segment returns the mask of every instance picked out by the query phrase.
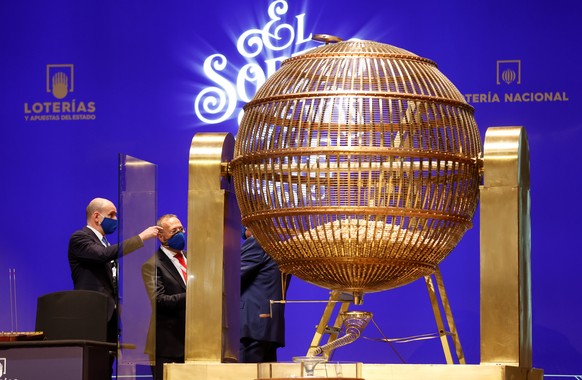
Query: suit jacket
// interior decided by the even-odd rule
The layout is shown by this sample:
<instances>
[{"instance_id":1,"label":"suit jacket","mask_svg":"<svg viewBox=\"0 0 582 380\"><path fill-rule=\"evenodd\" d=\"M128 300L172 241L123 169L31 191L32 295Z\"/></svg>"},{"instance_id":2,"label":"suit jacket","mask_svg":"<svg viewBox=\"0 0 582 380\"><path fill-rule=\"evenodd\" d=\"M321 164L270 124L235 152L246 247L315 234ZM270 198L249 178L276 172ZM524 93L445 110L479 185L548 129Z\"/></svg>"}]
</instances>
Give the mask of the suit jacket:
<instances>
[{"instance_id":1,"label":"suit jacket","mask_svg":"<svg viewBox=\"0 0 582 380\"><path fill-rule=\"evenodd\" d=\"M69 241L68 254L68 258L73 282L75 290L89 290L98 291L108 296L108 304L109 313L108 317L110 320L115 308L116 300L116 296L114 288L111 261L117 259L120 254L124 255L144 246L143 242L139 236L132 237L122 242L122 249L119 253L119 245L116 244L105 247L94 232L88 226L82 229L73 233Z\"/></svg>"},{"instance_id":2,"label":"suit jacket","mask_svg":"<svg viewBox=\"0 0 582 380\"><path fill-rule=\"evenodd\" d=\"M148 295L152 301L152 315L146 345L146 353L152 355L155 341L155 355L173 358L180 358L184 356L185 329L186 299L186 286L181 275L167 255L160 248L142 267L142 275Z\"/></svg>"},{"instance_id":3,"label":"suit jacket","mask_svg":"<svg viewBox=\"0 0 582 380\"><path fill-rule=\"evenodd\" d=\"M274 303L271 309L270 300L281 300L283 295L281 273L276 263L262 248L252 235L243 242L241 249L241 293L240 308L241 338L248 338L259 341L275 342L282 347L285 343L284 304ZM265 317L272 312L271 317Z\"/></svg>"}]
</instances>

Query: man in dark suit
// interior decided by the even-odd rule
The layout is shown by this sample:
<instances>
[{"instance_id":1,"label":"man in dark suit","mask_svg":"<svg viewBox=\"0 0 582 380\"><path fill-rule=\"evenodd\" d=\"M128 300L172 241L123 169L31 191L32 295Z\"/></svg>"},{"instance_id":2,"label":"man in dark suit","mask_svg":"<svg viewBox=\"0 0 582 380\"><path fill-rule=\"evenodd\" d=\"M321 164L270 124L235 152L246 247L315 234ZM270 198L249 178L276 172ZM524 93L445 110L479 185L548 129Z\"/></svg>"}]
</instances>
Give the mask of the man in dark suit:
<instances>
[{"instance_id":1,"label":"man in dark suit","mask_svg":"<svg viewBox=\"0 0 582 380\"><path fill-rule=\"evenodd\" d=\"M282 300L287 290L289 283L288 276L283 282L281 273L276 263L261 247L248 229L243 229L244 241L241 248L241 298L240 321L241 327L239 356L241 362L251 363L260 362L277 362L277 349L285 345L285 333L284 304L278 303L270 304L270 300Z\"/></svg>"},{"instance_id":2,"label":"man in dark suit","mask_svg":"<svg viewBox=\"0 0 582 380\"><path fill-rule=\"evenodd\" d=\"M187 264L184 250L185 246L185 240L184 229L179 219L174 214L167 214L159 218L158 223L162 230L158 237L161 243L159 250L142 267L142 275L146 289L152 303L152 313L146 346L146 353L150 355L150 359L153 363L152 372L154 380L163 380L163 363L184 363L185 327Z\"/></svg>"},{"instance_id":3,"label":"man in dark suit","mask_svg":"<svg viewBox=\"0 0 582 380\"><path fill-rule=\"evenodd\" d=\"M108 334L108 342L117 343L118 332L117 327L117 296L114 282L115 268L112 264L119 256L127 254L143 246L145 240L155 237L160 229L158 226L152 226L147 228L139 234L122 242L120 251L118 244L110 245L105 236L114 233L117 227L117 211L115 205L109 200L102 198L95 198L89 204L86 209L87 226L80 230L73 233L70 238L68 250L68 258L75 290L91 290L100 292L106 295L109 300L108 309L109 313Z\"/></svg>"}]
</instances>

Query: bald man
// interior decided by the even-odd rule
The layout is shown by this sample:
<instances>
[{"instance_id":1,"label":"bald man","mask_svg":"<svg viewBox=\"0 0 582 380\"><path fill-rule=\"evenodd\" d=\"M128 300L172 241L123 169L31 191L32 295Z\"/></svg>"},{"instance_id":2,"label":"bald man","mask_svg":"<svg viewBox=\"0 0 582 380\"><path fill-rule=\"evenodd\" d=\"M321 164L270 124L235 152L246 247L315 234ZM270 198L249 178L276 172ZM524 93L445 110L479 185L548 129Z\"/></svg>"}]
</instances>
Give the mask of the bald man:
<instances>
[{"instance_id":1,"label":"bald man","mask_svg":"<svg viewBox=\"0 0 582 380\"><path fill-rule=\"evenodd\" d=\"M116 302L117 296L114 284L114 276L112 262L120 256L134 251L144 245L143 241L156 237L161 230L161 227L153 226L147 228L137 235L123 241L120 250L118 244L110 245L105 236L115 232L118 224L116 206L110 201L103 198L94 198L86 208L87 225L82 229L74 232L69 240L68 257L74 289L79 290L89 290L101 292L109 298L108 316L109 320L107 334L107 340L112 343L117 343L117 321Z\"/></svg>"}]
</instances>

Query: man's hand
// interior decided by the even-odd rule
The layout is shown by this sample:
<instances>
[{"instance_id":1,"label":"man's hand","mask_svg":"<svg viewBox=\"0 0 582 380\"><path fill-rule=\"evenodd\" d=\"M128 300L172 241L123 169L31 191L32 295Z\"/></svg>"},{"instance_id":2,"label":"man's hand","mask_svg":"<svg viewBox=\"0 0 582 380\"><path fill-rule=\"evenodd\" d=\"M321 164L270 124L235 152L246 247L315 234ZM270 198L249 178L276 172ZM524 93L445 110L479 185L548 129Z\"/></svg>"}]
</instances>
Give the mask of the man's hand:
<instances>
[{"instance_id":1,"label":"man's hand","mask_svg":"<svg viewBox=\"0 0 582 380\"><path fill-rule=\"evenodd\" d=\"M151 226L146 229L139 234L140 238L144 241L157 236L162 231L162 227L156 226Z\"/></svg>"}]
</instances>

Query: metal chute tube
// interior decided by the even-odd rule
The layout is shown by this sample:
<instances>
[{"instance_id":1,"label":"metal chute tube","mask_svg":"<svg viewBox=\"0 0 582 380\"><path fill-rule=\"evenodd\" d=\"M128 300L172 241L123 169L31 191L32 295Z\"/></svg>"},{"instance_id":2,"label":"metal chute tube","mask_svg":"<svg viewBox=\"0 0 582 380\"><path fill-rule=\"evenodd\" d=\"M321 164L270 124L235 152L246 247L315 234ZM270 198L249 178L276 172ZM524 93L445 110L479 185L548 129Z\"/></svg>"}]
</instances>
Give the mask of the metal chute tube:
<instances>
[{"instance_id":1,"label":"metal chute tube","mask_svg":"<svg viewBox=\"0 0 582 380\"><path fill-rule=\"evenodd\" d=\"M330 351L351 343L359 338L363 330L372 318L372 313L356 311L342 313L339 315L343 318L343 322L346 327L346 334L340 338L321 346L319 346L311 352L310 356L315 356L323 354L324 351Z\"/></svg>"},{"instance_id":2,"label":"metal chute tube","mask_svg":"<svg viewBox=\"0 0 582 380\"><path fill-rule=\"evenodd\" d=\"M322 346L318 346L312 353L313 356L321 355L324 351L336 349L336 348L347 345L358 339L360 335L360 330L354 327L350 329L350 331L340 338L326 344Z\"/></svg>"}]
</instances>

